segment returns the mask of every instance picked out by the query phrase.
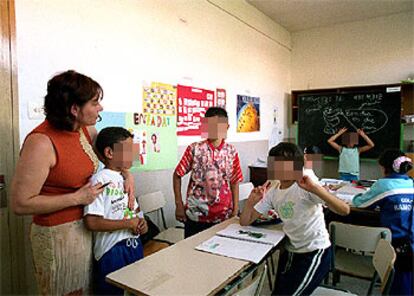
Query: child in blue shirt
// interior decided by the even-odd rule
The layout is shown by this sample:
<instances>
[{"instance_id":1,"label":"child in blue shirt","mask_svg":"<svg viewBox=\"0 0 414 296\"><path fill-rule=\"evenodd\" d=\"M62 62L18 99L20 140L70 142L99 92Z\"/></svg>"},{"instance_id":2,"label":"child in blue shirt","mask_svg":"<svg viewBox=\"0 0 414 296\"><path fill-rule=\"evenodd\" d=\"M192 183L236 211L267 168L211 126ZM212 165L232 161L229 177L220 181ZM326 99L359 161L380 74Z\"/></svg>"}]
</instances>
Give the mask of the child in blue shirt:
<instances>
[{"instance_id":1,"label":"child in blue shirt","mask_svg":"<svg viewBox=\"0 0 414 296\"><path fill-rule=\"evenodd\" d=\"M395 274L393 283L390 291L390 295L413 295L413 262L414 240L413 210L414 188L414 184L412 179L407 174L413 167L413 161L398 149L386 150L380 157L379 161L385 177L374 183L370 190L363 194L356 195L353 200L353 204L357 207L366 208L380 207L380 218L382 226L389 228L392 233L392 243L397 253L397 259L395 263ZM404 245L406 253L402 255L400 252Z\"/></svg>"},{"instance_id":2,"label":"child in blue shirt","mask_svg":"<svg viewBox=\"0 0 414 296\"><path fill-rule=\"evenodd\" d=\"M101 130L96 139L96 147L103 160L105 168L92 176L92 184L100 183L106 185L105 190L97 197L95 201L84 208L84 220L86 227L94 232L94 255L96 262L95 287L97 295L123 295L123 290L107 283L105 279L106 275L138 260L143 258L143 247L139 238L140 234L146 233L148 229L147 224L136 202L133 209L128 209L128 196L124 189L124 180L120 171L130 168L137 152L132 140L134 135L122 127L110 127Z\"/></svg>"},{"instance_id":3,"label":"child in blue shirt","mask_svg":"<svg viewBox=\"0 0 414 296\"><path fill-rule=\"evenodd\" d=\"M360 165L359 162L359 155L364 152L368 151L374 147L374 143L365 133L362 129L357 129L357 133L353 132L347 132L347 128L344 127L335 134L328 139L328 143L335 149L339 152L339 168L338 168L340 179L347 181L359 180ZM360 147L355 147L358 143L358 134L366 141L367 145ZM339 145L334 141L342 135L342 141L344 146Z\"/></svg>"}]
</instances>

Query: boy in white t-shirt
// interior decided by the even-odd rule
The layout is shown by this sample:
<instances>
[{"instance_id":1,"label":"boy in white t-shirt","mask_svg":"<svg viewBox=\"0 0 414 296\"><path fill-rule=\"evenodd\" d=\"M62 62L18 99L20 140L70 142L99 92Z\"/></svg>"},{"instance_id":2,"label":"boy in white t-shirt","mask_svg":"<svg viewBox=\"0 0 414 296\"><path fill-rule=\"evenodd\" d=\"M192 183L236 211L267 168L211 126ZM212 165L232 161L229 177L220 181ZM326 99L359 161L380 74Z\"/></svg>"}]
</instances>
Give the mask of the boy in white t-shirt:
<instances>
[{"instance_id":1,"label":"boy in white t-shirt","mask_svg":"<svg viewBox=\"0 0 414 296\"><path fill-rule=\"evenodd\" d=\"M124 180L121 174L122 170L129 169L138 151L132 141L133 135L125 129L120 127L110 127L101 130L96 139L96 147L103 160L105 167L93 176L91 180L92 184L100 183L106 186L104 191L97 197L95 201L84 208L84 221L87 228L94 232L94 256L96 260L95 265L96 274L94 275L96 294L101 295L123 295L123 290L107 283L105 279L106 275L138 260L143 258L143 247L138 235L148 232L147 224L136 202L133 210L128 209L128 195L124 191Z\"/></svg>"},{"instance_id":2,"label":"boy in white t-shirt","mask_svg":"<svg viewBox=\"0 0 414 296\"><path fill-rule=\"evenodd\" d=\"M322 205L326 204L331 210L341 215L348 215L350 210L348 205L331 194L318 184L312 181L309 176L303 176L303 155L295 144L282 142L269 151L268 166L268 178L280 180L280 186L272 189L268 180L264 185L253 189L246 203L240 218L240 225L249 225L261 215L271 209L275 209L283 223L283 230L288 238L285 245L286 251L281 256L274 290L271 295L310 295L314 289L318 286L329 271L331 252L329 236L325 224Z\"/></svg>"}]
</instances>

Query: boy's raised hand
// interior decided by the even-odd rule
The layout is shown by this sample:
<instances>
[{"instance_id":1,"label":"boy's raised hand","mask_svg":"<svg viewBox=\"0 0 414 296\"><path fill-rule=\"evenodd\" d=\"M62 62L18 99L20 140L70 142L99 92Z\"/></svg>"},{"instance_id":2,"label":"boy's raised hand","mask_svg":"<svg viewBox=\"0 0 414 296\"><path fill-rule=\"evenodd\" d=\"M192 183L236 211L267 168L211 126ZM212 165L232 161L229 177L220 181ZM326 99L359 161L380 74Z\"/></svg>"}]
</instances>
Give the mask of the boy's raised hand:
<instances>
[{"instance_id":1,"label":"boy's raised hand","mask_svg":"<svg viewBox=\"0 0 414 296\"><path fill-rule=\"evenodd\" d=\"M304 175L298 182L297 180L298 185L302 188L309 192L315 193L319 188L319 187L323 188L316 183L312 181L312 179L308 176Z\"/></svg>"},{"instance_id":2,"label":"boy's raised hand","mask_svg":"<svg viewBox=\"0 0 414 296\"><path fill-rule=\"evenodd\" d=\"M255 187L251 192L248 198L248 202L253 206L259 202L264 196L266 192L270 187L271 183L270 181L266 181L262 186Z\"/></svg>"}]
</instances>

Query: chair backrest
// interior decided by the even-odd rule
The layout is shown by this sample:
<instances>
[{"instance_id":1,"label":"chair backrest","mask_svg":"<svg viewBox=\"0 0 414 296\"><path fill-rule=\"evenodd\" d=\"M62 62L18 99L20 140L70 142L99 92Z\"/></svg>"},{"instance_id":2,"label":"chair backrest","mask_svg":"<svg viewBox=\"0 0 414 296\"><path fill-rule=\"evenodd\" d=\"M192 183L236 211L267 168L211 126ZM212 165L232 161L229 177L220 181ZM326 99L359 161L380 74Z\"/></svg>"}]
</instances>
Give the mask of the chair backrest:
<instances>
[{"instance_id":1,"label":"chair backrest","mask_svg":"<svg viewBox=\"0 0 414 296\"><path fill-rule=\"evenodd\" d=\"M150 213L155 211L164 207L166 203L166 201L162 192L161 191L157 191L157 192L150 193L142 195L138 197L138 202L141 209L144 213Z\"/></svg>"},{"instance_id":2,"label":"chair backrest","mask_svg":"<svg viewBox=\"0 0 414 296\"><path fill-rule=\"evenodd\" d=\"M253 183L251 182L246 182L248 183L243 183L239 184L239 201L241 201L247 199L249 195L254 187Z\"/></svg>"},{"instance_id":3,"label":"chair backrest","mask_svg":"<svg viewBox=\"0 0 414 296\"><path fill-rule=\"evenodd\" d=\"M265 264L263 268L258 270L257 274L253 277L251 282L246 286L239 289L234 295L241 296L257 296L261 295L261 291L263 287L264 282L267 269L267 265Z\"/></svg>"},{"instance_id":4,"label":"chair backrest","mask_svg":"<svg viewBox=\"0 0 414 296\"><path fill-rule=\"evenodd\" d=\"M363 226L348 224L337 222L331 222L329 225L331 237L335 247L339 246L345 248L366 253L370 253L374 254L378 242L381 238L391 242L391 232L388 228L380 227L375 227Z\"/></svg>"},{"instance_id":5,"label":"chair backrest","mask_svg":"<svg viewBox=\"0 0 414 296\"><path fill-rule=\"evenodd\" d=\"M267 268L268 268L266 264L261 264L248 269L248 270L241 273L239 277L230 284L223 289L218 295L223 296L257 296L261 295L261 292L266 275Z\"/></svg>"},{"instance_id":6,"label":"chair backrest","mask_svg":"<svg viewBox=\"0 0 414 296\"><path fill-rule=\"evenodd\" d=\"M384 292L385 289L389 289L392 281L394 269L394 263L396 259L396 255L395 251L390 242L383 239L380 239L377 245L373 258L373 264L377 273L381 280L381 292Z\"/></svg>"}]
</instances>

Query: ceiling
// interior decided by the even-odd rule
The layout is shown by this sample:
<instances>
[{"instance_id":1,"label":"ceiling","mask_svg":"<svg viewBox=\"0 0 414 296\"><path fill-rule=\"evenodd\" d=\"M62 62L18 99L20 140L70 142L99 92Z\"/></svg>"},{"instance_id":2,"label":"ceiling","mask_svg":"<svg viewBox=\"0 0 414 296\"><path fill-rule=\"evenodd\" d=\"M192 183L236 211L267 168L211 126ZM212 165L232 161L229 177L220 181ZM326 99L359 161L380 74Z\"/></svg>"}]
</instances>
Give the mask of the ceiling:
<instances>
[{"instance_id":1,"label":"ceiling","mask_svg":"<svg viewBox=\"0 0 414 296\"><path fill-rule=\"evenodd\" d=\"M414 11L414 0L245 0L290 32L294 32L318 27L331 26L337 24L357 21L409 11Z\"/></svg>"}]
</instances>

